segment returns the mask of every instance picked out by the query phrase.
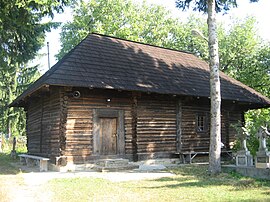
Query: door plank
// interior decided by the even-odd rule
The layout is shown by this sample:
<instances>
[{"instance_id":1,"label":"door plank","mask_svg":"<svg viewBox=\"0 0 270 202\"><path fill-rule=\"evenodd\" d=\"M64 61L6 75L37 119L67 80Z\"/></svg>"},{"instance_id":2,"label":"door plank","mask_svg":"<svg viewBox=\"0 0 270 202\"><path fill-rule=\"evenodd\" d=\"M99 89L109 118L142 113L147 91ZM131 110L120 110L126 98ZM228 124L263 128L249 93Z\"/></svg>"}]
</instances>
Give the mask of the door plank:
<instances>
[{"instance_id":1,"label":"door plank","mask_svg":"<svg viewBox=\"0 0 270 202\"><path fill-rule=\"evenodd\" d=\"M115 155L117 151L117 119L115 118L100 118L100 124L101 128L100 133L100 154L103 155Z\"/></svg>"}]
</instances>

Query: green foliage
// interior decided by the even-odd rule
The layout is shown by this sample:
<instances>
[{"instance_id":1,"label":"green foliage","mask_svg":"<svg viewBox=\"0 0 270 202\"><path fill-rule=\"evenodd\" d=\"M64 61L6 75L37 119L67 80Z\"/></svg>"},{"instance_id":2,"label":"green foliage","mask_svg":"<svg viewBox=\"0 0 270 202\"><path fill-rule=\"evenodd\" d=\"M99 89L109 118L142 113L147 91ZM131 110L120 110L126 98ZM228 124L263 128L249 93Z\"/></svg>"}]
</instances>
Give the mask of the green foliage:
<instances>
[{"instance_id":1,"label":"green foliage","mask_svg":"<svg viewBox=\"0 0 270 202\"><path fill-rule=\"evenodd\" d=\"M220 38L220 56L221 70L238 80L255 89L265 95L269 97L269 88L266 87L270 85L269 72L269 57L270 51L269 44L265 42L258 36L256 28L256 21L253 17L249 17L244 20L236 20L231 26L227 34Z\"/></svg>"},{"instance_id":2,"label":"green foliage","mask_svg":"<svg viewBox=\"0 0 270 202\"><path fill-rule=\"evenodd\" d=\"M246 126L249 131L249 132L251 135L250 139L247 141L247 145L249 149L253 155L258 151L259 143L258 139L256 136L259 130L260 126L269 126L270 124L270 109L260 109L256 110L251 110L247 113L245 114ZM268 143L268 147L270 150L270 141L269 137L267 141Z\"/></svg>"},{"instance_id":3,"label":"green foliage","mask_svg":"<svg viewBox=\"0 0 270 202\"><path fill-rule=\"evenodd\" d=\"M0 5L0 63L0 126L0 132L7 134L20 135L24 135L25 125L25 116L22 109L10 109L8 106L17 96L25 90L28 85L36 79L39 75L36 67L31 67L26 63L36 56L38 50L44 45L45 33L59 25L56 23L41 23L42 19L48 16L53 17L53 12L62 12L64 7L69 4L71 0L52 0L48 1L40 0L27 0L23 1L19 0L1 0Z\"/></svg>"},{"instance_id":4,"label":"green foliage","mask_svg":"<svg viewBox=\"0 0 270 202\"><path fill-rule=\"evenodd\" d=\"M6 138L5 135L0 135L0 139L2 140L1 149L0 147L0 152L9 153L12 151L13 147L13 138ZM27 144L26 136L18 136L16 139L16 145L15 147L16 153L25 153L27 152L27 148L26 144Z\"/></svg>"},{"instance_id":5,"label":"green foliage","mask_svg":"<svg viewBox=\"0 0 270 202\"><path fill-rule=\"evenodd\" d=\"M176 7L182 9L184 12L184 10L188 10L190 7L191 4L192 6L194 11L197 11L207 13L207 0L176 0ZM222 12L226 13L228 11L232 8L237 6L238 5L236 0L215 0L216 7L216 11L217 13ZM257 2L260 0L250 0L250 2Z\"/></svg>"},{"instance_id":6,"label":"green foliage","mask_svg":"<svg viewBox=\"0 0 270 202\"><path fill-rule=\"evenodd\" d=\"M229 31L222 37L220 37L220 66L222 71L223 71L232 77L240 81L259 92L268 97L270 97L270 59L270 50L269 43L262 40L257 33L256 26L256 19L249 17L243 20L236 19L234 23L230 27ZM256 135L260 126L270 125L270 109L261 109L257 110L252 110L246 113L245 118L245 125L250 135L250 137L247 142L247 146L253 155L256 153L259 144Z\"/></svg>"},{"instance_id":7,"label":"green foliage","mask_svg":"<svg viewBox=\"0 0 270 202\"><path fill-rule=\"evenodd\" d=\"M15 136L21 135L25 135L25 113L23 109L19 108L9 108L9 104L19 95L34 81L39 77L39 73L36 66L32 67L26 65L21 67L15 66L11 66L7 72L3 68L1 72L3 76L0 82L2 88L0 94L1 99L0 112L1 115L0 120L1 125L0 126L0 131L5 134L11 134Z\"/></svg>"},{"instance_id":8,"label":"green foliage","mask_svg":"<svg viewBox=\"0 0 270 202\"><path fill-rule=\"evenodd\" d=\"M61 49L58 55L59 60L63 55L69 51L91 32L96 32L101 34L110 35L117 37L166 47L170 47L171 43L172 43L171 38L175 38L173 36L179 24L177 20L172 18L167 10L163 7L155 5L149 5L144 2L141 5L130 0L90 0L86 2L83 1L77 4L74 8L73 21L67 23L62 27L61 38Z\"/></svg>"}]
</instances>

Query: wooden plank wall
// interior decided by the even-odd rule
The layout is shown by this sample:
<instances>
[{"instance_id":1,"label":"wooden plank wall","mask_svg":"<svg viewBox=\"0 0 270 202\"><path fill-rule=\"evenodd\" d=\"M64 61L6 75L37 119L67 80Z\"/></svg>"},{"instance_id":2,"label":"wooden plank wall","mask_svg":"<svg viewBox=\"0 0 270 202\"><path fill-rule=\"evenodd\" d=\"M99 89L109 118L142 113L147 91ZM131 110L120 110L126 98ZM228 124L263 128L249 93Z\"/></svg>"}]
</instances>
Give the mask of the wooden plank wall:
<instances>
[{"instance_id":1,"label":"wooden plank wall","mask_svg":"<svg viewBox=\"0 0 270 202\"><path fill-rule=\"evenodd\" d=\"M51 88L49 92L42 93L42 96L32 99L29 103L27 114L27 129L28 151L30 154L42 156L52 158L59 155L59 137L60 115L60 100L59 89L55 88Z\"/></svg>"},{"instance_id":2,"label":"wooden plank wall","mask_svg":"<svg viewBox=\"0 0 270 202\"><path fill-rule=\"evenodd\" d=\"M82 163L93 158L93 109L109 109L124 110L125 143L125 156L135 159L162 157L177 152L177 120L178 100L170 95L170 97L131 93L106 90L92 90L84 88L76 89L81 92L81 97L75 99L72 95L75 89L63 90L63 88L50 87L50 91L40 97L30 100L27 112L27 122L28 150L31 154L44 156L52 158L60 156L66 156L70 161ZM196 115L199 113L205 113L209 115L209 106L191 102L184 102L182 99L180 121L181 125L179 134L181 134L181 151L208 151L209 145L209 131L205 133L198 133L196 130ZM236 111L224 110L222 113L222 142L226 145L231 146L235 139L236 133L230 124L236 124L241 118L241 112ZM111 98L111 102L106 101L107 98Z\"/></svg>"},{"instance_id":3,"label":"wooden plank wall","mask_svg":"<svg viewBox=\"0 0 270 202\"><path fill-rule=\"evenodd\" d=\"M131 94L124 94L120 92L110 92L94 90L84 89L78 89L81 94L81 98L75 98L69 95L67 106L66 138L66 144L65 155L68 159L68 161L79 162L83 162L91 159L93 152L93 109L101 109L103 108L124 110L125 137L125 149L126 155L132 155L132 126L131 109L132 103ZM111 102L106 102L107 97L111 99ZM73 92L71 91L69 94Z\"/></svg>"},{"instance_id":4,"label":"wooden plank wall","mask_svg":"<svg viewBox=\"0 0 270 202\"><path fill-rule=\"evenodd\" d=\"M169 100L164 100L157 98L153 98L153 96L143 96L138 99L137 114L137 148L139 159L144 158L143 155L147 155L145 156L148 157L162 156L167 154L171 154L176 152L176 100L173 99Z\"/></svg>"},{"instance_id":5,"label":"wooden plank wall","mask_svg":"<svg viewBox=\"0 0 270 202\"><path fill-rule=\"evenodd\" d=\"M40 153L40 146L41 130L41 126L40 128L42 118L41 113L42 115L42 104L41 99L39 99L35 98L37 99L32 99L30 102L26 112L27 114L27 125L26 129L27 133L27 143L28 153L36 155Z\"/></svg>"},{"instance_id":6,"label":"wooden plank wall","mask_svg":"<svg viewBox=\"0 0 270 202\"><path fill-rule=\"evenodd\" d=\"M181 142L181 152L192 151L209 151L210 135L210 110L209 106L205 105L184 104L182 108L182 122L181 127L182 131ZM236 136L235 130L231 126L231 124L234 124L241 120L241 113L236 111L230 112L224 109L222 110L221 123L221 136L222 142L225 146L224 149L230 150L235 140ZM208 119L208 130L205 132L196 132L196 118L197 114L207 114L209 118Z\"/></svg>"},{"instance_id":7,"label":"wooden plank wall","mask_svg":"<svg viewBox=\"0 0 270 202\"><path fill-rule=\"evenodd\" d=\"M232 125L236 125L239 124L239 121L243 122L245 120L242 120L242 112L238 111L234 111L236 110L228 112L228 120L229 122L228 127L229 135L227 145L228 143L229 148L232 148L234 143L237 138L237 133L235 129Z\"/></svg>"},{"instance_id":8,"label":"wooden plank wall","mask_svg":"<svg viewBox=\"0 0 270 202\"><path fill-rule=\"evenodd\" d=\"M196 130L196 117L198 113L203 114L208 114L208 118L209 116L209 107L203 106L197 106L184 104L182 107L182 123L181 127L182 129L181 144L182 152L189 151L205 151L209 150L209 128L210 126L208 124L208 128L207 132L202 132L198 133Z\"/></svg>"}]
</instances>

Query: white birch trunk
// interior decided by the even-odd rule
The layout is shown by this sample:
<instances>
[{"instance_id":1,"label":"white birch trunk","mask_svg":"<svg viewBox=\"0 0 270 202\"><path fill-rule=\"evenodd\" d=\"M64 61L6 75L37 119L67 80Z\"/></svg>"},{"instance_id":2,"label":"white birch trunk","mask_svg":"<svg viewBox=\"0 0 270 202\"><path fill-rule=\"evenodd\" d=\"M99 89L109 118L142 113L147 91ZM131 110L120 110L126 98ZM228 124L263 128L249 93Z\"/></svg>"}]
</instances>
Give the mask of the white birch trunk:
<instances>
[{"instance_id":1,"label":"white birch trunk","mask_svg":"<svg viewBox=\"0 0 270 202\"><path fill-rule=\"evenodd\" d=\"M221 159L220 161L221 153L221 118L220 113L221 109L221 96L220 89L219 66L218 42L217 33L216 17L215 4L215 0L208 0L208 41L210 60L210 86L211 108L211 117L210 136L209 159L209 171L212 175L221 172Z\"/></svg>"}]
</instances>

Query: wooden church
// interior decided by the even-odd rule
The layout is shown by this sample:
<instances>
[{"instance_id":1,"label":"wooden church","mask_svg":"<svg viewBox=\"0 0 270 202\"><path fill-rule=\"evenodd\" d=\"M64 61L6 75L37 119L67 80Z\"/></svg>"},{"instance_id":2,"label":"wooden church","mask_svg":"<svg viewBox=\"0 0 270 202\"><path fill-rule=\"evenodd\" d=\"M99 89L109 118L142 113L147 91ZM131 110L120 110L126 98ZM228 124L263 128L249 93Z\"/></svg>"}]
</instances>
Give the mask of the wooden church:
<instances>
[{"instance_id":1,"label":"wooden church","mask_svg":"<svg viewBox=\"0 0 270 202\"><path fill-rule=\"evenodd\" d=\"M152 158L169 158L180 152L201 152L209 150L210 95L209 80L209 68L208 64L190 53L135 42L98 34L90 34L79 44L33 84L10 105L14 107L23 107L27 114L27 145L29 154L50 158L51 163L58 165L63 165L67 163L82 164L96 159L111 158L126 158L134 161ZM231 125L244 121L243 114L249 109L265 108L270 106L270 100L252 89L220 72L222 101L222 142L226 149L231 149L237 135Z\"/></svg>"}]
</instances>

